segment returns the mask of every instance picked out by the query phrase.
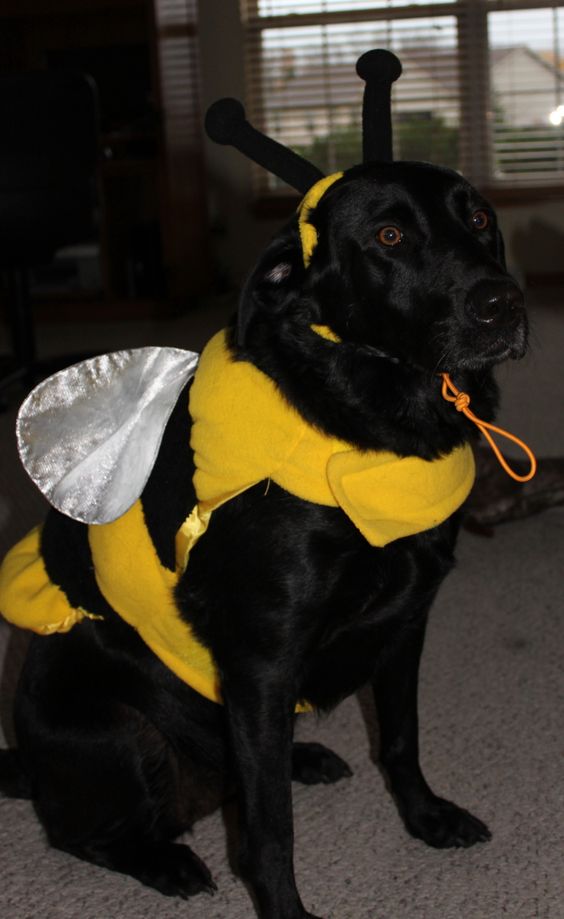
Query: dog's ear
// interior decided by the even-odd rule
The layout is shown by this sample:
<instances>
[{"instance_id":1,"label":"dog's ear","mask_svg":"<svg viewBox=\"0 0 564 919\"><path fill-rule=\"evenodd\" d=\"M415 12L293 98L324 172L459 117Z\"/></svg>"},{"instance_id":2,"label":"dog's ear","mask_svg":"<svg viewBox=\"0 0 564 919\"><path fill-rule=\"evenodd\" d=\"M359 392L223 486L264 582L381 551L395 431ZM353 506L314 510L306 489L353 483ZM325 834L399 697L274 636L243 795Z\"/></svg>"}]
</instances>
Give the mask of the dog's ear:
<instances>
[{"instance_id":1,"label":"dog's ear","mask_svg":"<svg viewBox=\"0 0 564 919\"><path fill-rule=\"evenodd\" d=\"M249 329L259 314L265 315L274 322L281 316L286 306L294 299L301 287L305 272L304 262L297 223L295 217L270 243L261 255L243 288L238 309L237 328L237 344L244 348Z\"/></svg>"}]
</instances>

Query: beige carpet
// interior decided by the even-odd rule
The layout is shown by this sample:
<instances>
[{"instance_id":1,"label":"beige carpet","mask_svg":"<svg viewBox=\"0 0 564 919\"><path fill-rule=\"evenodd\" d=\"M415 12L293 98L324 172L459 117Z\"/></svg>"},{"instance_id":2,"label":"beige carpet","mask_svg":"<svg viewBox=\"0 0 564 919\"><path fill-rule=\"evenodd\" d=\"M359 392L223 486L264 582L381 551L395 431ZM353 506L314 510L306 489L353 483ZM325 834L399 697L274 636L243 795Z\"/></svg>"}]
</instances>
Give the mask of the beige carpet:
<instances>
[{"instance_id":1,"label":"beige carpet","mask_svg":"<svg viewBox=\"0 0 564 919\"><path fill-rule=\"evenodd\" d=\"M558 509L498 529L491 541L464 532L459 547L459 565L444 587L434 610L425 653L421 689L422 759L434 790L471 809L491 826L493 841L466 851L434 851L407 836L370 753L378 746L370 694L350 699L323 722L305 715L298 726L299 737L320 739L348 759L355 776L332 788L294 787L297 875L304 903L326 919L556 919L564 918L564 608L564 510ZM230 867L229 835L230 813L217 813L196 826L190 843L209 865L220 888L215 897L198 897L188 904L164 898L134 882L48 849L30 803L0 800L1 919L157 919L250 919L254 914L249 895ZM564 310L537 307L533 312L535 346L528 360L501 373L506 390L502 421L530 440L540 453L564 454L564 374ZM0 552L4 550L42 514L43 504L17 466L12 439L13 414L0 416ZM9 735L10 700L25 639L1 626L0 647L5 659L1 680L3 727ZM161 342L173 335L180 346L198 345L220 317L215 314L159 329ZM143 332L115 327L100 348L143 343Z\"/></svg>"}]
</instances>

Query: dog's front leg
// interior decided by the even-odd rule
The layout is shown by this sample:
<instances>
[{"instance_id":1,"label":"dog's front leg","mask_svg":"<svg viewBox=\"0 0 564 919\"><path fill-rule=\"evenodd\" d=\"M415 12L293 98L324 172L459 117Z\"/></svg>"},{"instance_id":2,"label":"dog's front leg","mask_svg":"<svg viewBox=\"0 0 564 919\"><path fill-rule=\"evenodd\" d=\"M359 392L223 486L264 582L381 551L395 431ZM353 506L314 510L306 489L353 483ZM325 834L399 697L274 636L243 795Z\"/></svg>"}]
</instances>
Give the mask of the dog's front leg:
<instances>
[{"instance_id":1,"label":"dog's front leg","mask_svg":"<svg viewBox=\"0 0 564 919\"><path fill-rule=\"evenodd\" d=\"M305 911L296 888L293 865L293 826L291 792L291 773L294 700L290 696L286 682L281 676L268 682L258 678L255 670L255 680L231 679L224 674L223 691L239 795L240 821L240 864L242 873L253 889L261 919L317 919Z\"/></svg>"},{"instance_id":2,"label":"dog's front leg","mask_svg":"<svg viewBox=\"0 0 564 919\"><path fill-rule=\"evenodd\" d=\"M427 611L423 609L415 621L402 631L374 677L373 684L380 725L381 750L380 756L389 778L391 789L398 803L401 814L410 833L435 847L469 846L490 838L490 832L484 824L465 810L435 795L427 783L420 766L419 756L417 699L419 667L427 619Z\"/></svg>"}]
</instances>

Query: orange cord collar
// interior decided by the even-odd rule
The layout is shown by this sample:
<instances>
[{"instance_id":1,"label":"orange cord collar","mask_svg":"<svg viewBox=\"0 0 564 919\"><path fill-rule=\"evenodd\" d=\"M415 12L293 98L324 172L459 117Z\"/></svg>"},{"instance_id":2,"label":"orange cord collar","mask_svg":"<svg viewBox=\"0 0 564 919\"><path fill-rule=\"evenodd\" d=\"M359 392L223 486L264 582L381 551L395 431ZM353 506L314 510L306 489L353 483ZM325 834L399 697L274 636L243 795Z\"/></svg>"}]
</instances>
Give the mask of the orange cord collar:
<instances>
[{"instance_id":1,"label":"orange cord collar","mask_svg":"<svg viewBox=\"0 0 564 919\"><path fill-rule=\"evenodd\" d=\"M519 438L503 429L479 419L469 408L470 398L468 394L460 391L452 382L448 373L442 373L442 395L445 400L454 404L456 410L460 411L476 425L488 441L504 471L515 480L522 483L530 481L535 475L537 468L537 460L531 449ZM521 475L515 472L508 464L490 433L490 430L508 439L517 444L526 454L530 462L530 471L525 475Z\"/></svg>"}]
</instances>

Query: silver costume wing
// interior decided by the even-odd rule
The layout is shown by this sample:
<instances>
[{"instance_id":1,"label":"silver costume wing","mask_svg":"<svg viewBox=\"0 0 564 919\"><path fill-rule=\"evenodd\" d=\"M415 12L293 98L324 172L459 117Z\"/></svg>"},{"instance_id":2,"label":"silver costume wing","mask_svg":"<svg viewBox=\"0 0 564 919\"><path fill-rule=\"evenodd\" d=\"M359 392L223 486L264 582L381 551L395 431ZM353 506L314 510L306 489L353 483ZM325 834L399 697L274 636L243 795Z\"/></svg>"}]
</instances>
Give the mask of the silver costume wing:
<instances>
[{"instance_id":1,"label":"silver costume wing","mask_svg":"<svg viewBox=\"0 0 564 919\"><path fill-rule=\"evenodd\" d=\"M155 461L166 424L182 389L195 372L199 357L196 353L168 347L145 347L106 354L83 361L59 372L39 384L24 401L19 412L16 429L20 457L30 477L53 506L73 519L90 524L102 524L117 519L137 500L143 490Z\"/></svg>"}]
</instances>

